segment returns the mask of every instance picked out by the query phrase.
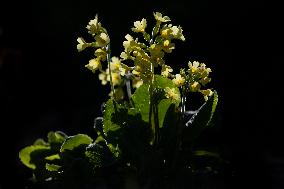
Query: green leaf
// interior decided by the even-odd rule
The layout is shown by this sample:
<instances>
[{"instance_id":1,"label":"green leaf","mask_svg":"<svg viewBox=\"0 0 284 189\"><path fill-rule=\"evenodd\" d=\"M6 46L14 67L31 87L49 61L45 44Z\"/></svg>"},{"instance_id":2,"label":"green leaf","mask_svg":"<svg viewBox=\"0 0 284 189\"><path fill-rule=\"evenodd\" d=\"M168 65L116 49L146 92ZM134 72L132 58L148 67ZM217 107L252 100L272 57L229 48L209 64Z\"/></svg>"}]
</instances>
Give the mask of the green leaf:
<instances>
[{"instance_id":1,"label":"green leaf","mask_svg":"<svg viewBox=\"0 0 284 189\"><path fill-rule=\"evenodd\" d=\"M55 154L50 156L45 157L45 159L51 161L55 160L59 160L60 158L59 154Z\"/></svg>"},{"instance_id":2,"label":"green leaf","mask_svg":"<svg viewBox=\"0 0 284 189\"><path fill-rule=\"evenodd\" d=\"M58 171L61 167L61 166L53 164L46 163L46 166L45 166L48 171L53 171L51 172L55 171Z\"/></svg>"},{"instance_id":3,"label":"green leaf","mask_svg":"<svg viewBox=\"0 0 284 189\"><path fill-rule=\"evenodd\" d=\"M78 135L68 137L64 142L61 147L60 152L64 152L66 150L70 150L70 151L82 145L88 145L92 143L93 141L88 135L82 134L76 134Z\"/></svg>"},{"instance_id":4,"label":"green leaf","mask_svg":"<svg viewBox=\"0 0 284 189\"><path fill-rule=\"evenodd\" d=\"M154 103L158 105L157 107L158 111L159 127L162 128L166 113L168 109L173 102L169 99L166 99L164 89L167 87L171 88L175 88L178 92L179 91L178 89L170 79L157 75L155 75L154 87L156 92L155 101ZM150 96L149 91L149 86L148 84L144 84L138 88L135 92L132 97L135 107L142 117L142 120L148 123L149 121L149 113L150 107L149 100ZM179 105L180 101L176 101L173 103L177 106Z\"/></svg>"},{"instance_id":5,"label":"green leaf","mask_svg":"<svg viewBox=\"0 0 284 189\"><path fill-rule=\"evenodd\" d=\"M57 131L56 132L50 131L47 136L48 137L48 141L50 144L55 143L57 143L62 144L65 140L67 137L63 132Z\"/></svg>"},{"instance_id":6,"label":"green leaf","mask_svg":"<svg viewBox=\"0 0 284 189\"><path fill-rule=\"evenodd\" d=\"M214 93L208 100L200 109L193 117L190 121L191 123L184 129L183 136L184 141L192 142L198 137L199 137L202 132L210 123L215 112L218 101L218 95L216 91L214 91Z\"/></svg>"},{"instance_id":7,"label":"green leaf","mask_svg":"<svg viewBox=\"0 0 284 189\"><path fill-rule=\"evenodd\" d=\"M140 113L143 121L148 122L149 122L149 110L150 106L149 99L150 99L149 94L149 86L148 84L144 84L138 88L132 96L132 99L135 105L135 109L137 109Z\"/></svg>"},{"instance_id":8,"label":"green leaf","mask_svg":"<svg viewBox=\"0 0 284 189\"><path fill-rule=\"evenodd\" d=\"M106 104L105 111L104 110L103 129L104 133L107 144L112 144L112 146L108 146L111 151L113 152L116 157L120 154L120 149L122 154L133 159L138 157L140 153L143 153L144 148L146 148L150 140L151 135L149 131L149 126L146 122L142 120L140 112L133 108L128 108L121 105L110 99ZM116 148L115 151L112 147ZM98 141L102 141L99 138Z\"/></svg>"},{"instance_id":9,"label":"green leaf","mask_svg":"<svg viewBox=\"0 0 284 189\"><path fill-rule=\"evenodd\" d=\"M33 161L32 163L32 159L31 154L34 152L44 150L44 151L49 150L50 150L50 147L49 146L37 145L31 145L33 146L29 146L22 149L19 153L19 157L22 163L28 167L32 169L36 169L36 163L35 165Z\"/></svg>"},{"instance_id":10,"label":"green leaf","mask_svg":"<svg viewBox=\"0 0 284 189\"><path fill-rule=\"evenodd\" d=\"M39 145L44 146L48 146L49 144L42 139L40 138L36 140L33 145Z\"/></svg>"},{"instance_id":11,"label":"green leaf","mask_svg":"<svg viewBox=\"0 0 284 189\"><path fill-rule=\"evenodd\" d=\"M115 158L113 153L109 150L109 147L105 144L97 144L95 143L90 145L86 148L85 155L88 161L94 169L95 168L100 167L107 166L114 163L115 162Z\"/></svg>"},{"instance_id":12,"label":"green leaf","mask_svg":"<svg viewBox=\"0 0 284 189\"><path fill-rule=\"evenodd\" d=\"M159 128L162 128L164 125L164 120L166 115L169 108L172 104L172 103L170 99L162 99L159 104L158 107L158 112L159 124Z\"/></svg>"},{"instance_id":13,"label":"green leaf","mask_svg":"<svg viewBox=\"0 0 284 189\"><path fill-rule=\"evenodd\" d=\"M112 122L112 120L113 116L117 116L115 114L118 109L123 107L120 105L112 101L114 100L110 99L109 99L106 104L105 107L103 118L103 131L106 136L109 131L116 131L120 129L120 125L117 124Z\"/></svg>"}]
</instances>

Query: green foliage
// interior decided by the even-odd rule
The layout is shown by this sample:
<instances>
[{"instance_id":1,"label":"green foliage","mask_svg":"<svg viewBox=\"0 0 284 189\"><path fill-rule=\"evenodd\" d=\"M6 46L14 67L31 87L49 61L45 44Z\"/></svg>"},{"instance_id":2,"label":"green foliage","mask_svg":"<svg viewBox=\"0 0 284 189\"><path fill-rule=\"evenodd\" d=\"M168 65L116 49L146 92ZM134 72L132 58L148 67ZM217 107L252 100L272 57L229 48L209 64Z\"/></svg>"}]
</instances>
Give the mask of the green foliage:
<instances>
[{"instance_id":1,"label":"green foliage","mask_svg":"<svg viewBox=\"0 0 284 189\"><path fill-rule=\"evenodd\" d=\"M60 149L60 152L63 152L67 150L73 151L72 150L81 146L82 145L87 145L91 144L93 140L88 136L83 134L77 134L77 135L69 137L66 139L65 140L62 145Z\"/></svg>"},{"instance_id":2,"label":"green foliage","mask_svg":"<svg viewBox=\"0 0 284 189\"><path fill-rule=\"evenodd\" d=\"M36 165L34 160L32 154L39 152L43 152L41 153L47 152L51 149L50 148L49 146L33 145L31 146L25 147L25 148L21 150L19 154L20 160L21 160L23 164L32 169L36 169Z\"/></svg>"},{"instance_id":3,"label":"green foliage","mask_svg":"<svg viewBox=\"0 0 284 189\"><path fill-rule=\"evenodd\" d=\"M77 134L73 136L69 136L59 131L47 133L47 141L38 138L33 145L25 147L20 151L19 156L22 163L33 171L34 179L44 184L49 184L50 188L107 188L105 185L100 186L101 183L116 183L108 188L116 188L122 185L121 180L130 180L129 175L138 179L140 184L146 184L142 188L148 188L148 185L158 186L169 189L168 183L172 182L174 186L180 188L177 184L181 178L187 181L193 178L194 174L201 173L212 173L222 160L221 156L217 153L201 149L195 150L194 145L200 135L212 122L218 101L218 94L210 89L204 89L205 85L211 81L208 74L212 71L204 64L196 61L188 63L188 69L181 69L179 74L172 75L173 69L163 61L165 53L171 53L175 47L171 40L178 39L185 40L181 27L169 24L170 18L157 12L153 14L157 22L150 36L145 29L147 24L145 19L135 22L132 30L143 35L147 45L128 35L123 43L124 51L121 55L121 59L110 55L110 40L106 30L98 20L98 16L88 24L87 29L96 41L88 44L83 38L78 38L77 51L95 47L95 57L85 66L94 72L99 69L100 73L99 77L103 84L110 82L112 91L110 94L111 98L105 103L103 117L95 118L95 130L98 134L94 139L85 134ZM189 93L201 92L206 102L189 118L185 102ZM134 66L125 65L127 60L133 61ZM107 61L107 67L104 72L102 61ZM131 83L133 87L138 87L132 95ZM128 98L124 97L126 88ZM159 70L162 75L155 75Z\"/></svg>"},{"instance_id":4,"label":"green foliage","mask_svg":"<svg viewBox=\"0 0 284 189\"><path fill-rule=\"evenodd\" d=\"M155 91L154 97L156 106L157 106L158 111L159 127L162 128L166 113L171 104L173 103L177 106L179 105L180 101L175 101L173 102L165 97L165 93L163 89L167 87L174 88L178 91L178 88L173 84L172 80L169 79L158 75L155 75L154 85ZM134 104L134 105L138 112L140 112L143 121L148 122L149 122L150 97L149 90L149 84L144 84L138 88L135 92L132 97Z\"/></svg>"}]
</instances>

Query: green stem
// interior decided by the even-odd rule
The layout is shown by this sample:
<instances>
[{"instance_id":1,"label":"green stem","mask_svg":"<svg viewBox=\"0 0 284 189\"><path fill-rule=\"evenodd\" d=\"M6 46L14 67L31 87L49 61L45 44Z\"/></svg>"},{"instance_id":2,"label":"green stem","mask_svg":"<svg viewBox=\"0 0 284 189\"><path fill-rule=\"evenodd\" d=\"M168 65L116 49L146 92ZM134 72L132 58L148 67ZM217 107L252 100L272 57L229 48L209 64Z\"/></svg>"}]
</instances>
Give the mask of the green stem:
<instances>
[{"instance_id":1,"label":"green stem","mask_svg":"<svg viewBox=\"0 0 284 189\"><path fill-rule=\"evenodd\" d=\"M109 42L106 48L107 52L107 56L108 68L109 69L108 72L109 70L110 80L111 90L113 95L112 96L112 97L115 101L115 96L114 98L115 92L114 87L112 79L112 75L110 63L111 59L111 57L110 44Z\"/></svg>"},{"instance_id":2,"label":"green stem","mask_svg":"<svg viewBox=\"0 0 284 189\"><path fill-rule=\"evenodd\" d=\"M172 170L174 171L176 167L177 162L179 157L179 152L181 144L181 137L185 122L184 123L185 115L185 110L186 94L186 89L183 87L182 86L181 93L181 115L179 119L179 123L177 128L177 132L176 145L174 154L172 164Z\"/></svg>"}]
</instances>

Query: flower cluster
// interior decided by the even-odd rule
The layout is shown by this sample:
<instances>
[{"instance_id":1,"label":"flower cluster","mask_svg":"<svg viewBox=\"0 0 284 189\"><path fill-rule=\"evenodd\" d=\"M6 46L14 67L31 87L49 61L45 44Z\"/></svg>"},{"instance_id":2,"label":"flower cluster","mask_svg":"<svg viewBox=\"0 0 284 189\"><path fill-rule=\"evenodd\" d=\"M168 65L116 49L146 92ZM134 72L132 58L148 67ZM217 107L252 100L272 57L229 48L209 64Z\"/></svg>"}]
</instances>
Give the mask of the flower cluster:
<instances>
[{"instance_id":1,"label":"flower cluster","mask_svg":"<svg viewBox=\"0 0 284 189\"><path fill-rule=\"evenodd\" d=\"M189 68L187 70L183 69L180 70L180 73L175 75L173 81L174 84L179 87L185 87L183 88L187 91L184 92L199 92L203 94L206 101L209 99L207 98L213 94L213 93L211 89L201 89L201 87L205 87L211 80L209 76L211 69L206 67L207 66L203 63L199 63L198 61L194 61L193 63L189 62L188 65Z\"/></svg>"},{"instance_id":2,"label":"flower cluster","mask_svg":"<svg viewBox=\"0 0 284 189\"><path fill-rule=\"evenodd\" d=\"M105 28L102 27L100 22L98 20L98 16L96 15L95 19L91 20L88 24L86 28L87 28L89 34L90 34L94 37L95 41L90 43L86 42L82 37L78 38L77 40L79 44L77 46L77 50L80 52L87 48L88 47L92 47L96 49L94 55L95 53L95 58L91 59L87 65L85 66L93 72L96 72L96 70L102 70L102 66L101 62L106 61L107 55L107 45L109 44L110 40L110 39Z\"/></svg>"},{"instance_id":3,"label":"flower cluster","mask_svg":"<svg viewBox=\"0 0 284 189\"><path fill-rule=\"evenodd\" d=\"M114 56L110 58L110 40L106 30L98 20L98 16L96 16L94 20L91 20L87 26L88 33L94 37L95 41L90 43L87 42L81 37L77 39L78 43L77 48L79 52L88 47L95 48L94 58L85 66L93 72L100 71L99 78L101 81L102 85L106 85L109 81L112 86L113 90L110 95L113 96L113 93L117 93L116 95L119 99L123 99L124 95L123 90L123 85L132 79L132 87L137 88L144 83L148 83L152 81L155 74L155 69L160 70L160 73L163 77L172 79L173 83L178 87L185 89L185 92L199 92L203 94L206 101L213 92L209 89L201 89L201 86L204 86L210 82L209 74L211 70L210 68L206 68L205 64L194 61L193 63L189 62L189 69L187 70L182 69L179 74L173 74L173 69L165 63L164 59L165 53L171 53L175 48L174 40L186 41L181 27L170 24L171 20L168 16L164 16L157 11L154 15L156 23L151 32L147 32L147 21L144 17L139 21L135 21L131 29L134 33L141 34L144 42L139 41L139 38L135 38L129 34L126 35L123 43L124 51L121 53L119 58ZM179 98L175 90L168 88L164 90L166 98ZM133 62L133 66L129 65L129 61ZM102 62L108 61L104 66Z\"/></svg>"}]
</instances>

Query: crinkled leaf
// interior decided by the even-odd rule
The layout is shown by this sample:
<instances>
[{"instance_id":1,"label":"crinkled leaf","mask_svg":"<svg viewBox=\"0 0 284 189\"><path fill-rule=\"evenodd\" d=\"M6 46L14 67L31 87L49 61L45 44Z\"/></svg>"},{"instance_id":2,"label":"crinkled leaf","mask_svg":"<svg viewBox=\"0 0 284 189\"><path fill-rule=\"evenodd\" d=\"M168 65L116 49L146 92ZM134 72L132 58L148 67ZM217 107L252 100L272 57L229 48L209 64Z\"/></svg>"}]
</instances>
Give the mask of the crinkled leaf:
<instances>
[{"instance_id":1,"label":"crinkled leaf","mask_svg":"<svg viewBox=\"0 0 284 189\"><path fill-rule=\"evenodd\" d=\"M55 154L50 156L45 157L45 159L51 161L55 160L59 160L60 159L60 155L59 154Z\"/></svg>"},{"instance_id":2,"label":"crinkled leaf","mask_svg":"<svg viewBox=\"0 0 284 189\"><path fill-rule=\"evenodd\" d=\"M22 149L19 153L19 157L23 164L32 169L35 169L36 167L36 165L32 160L31 154L37 151L46 151L50 150L50 147L49 146L35 145L31 145L33 146L29 146Z\"/></svg>"},{"instance_id":3,"label":"crinkled leaf","mask_svg":"<svg viewBox=\"0 0 284 189\"><path fill-rule=\"evenodd\" d=\"M54 164L52 164L46 163L45 168L46 166L46 170L54 172L52 171L58 171L61 167L61 166Z\"/></svg>"},{"instance_id":4,"label":"crinkled leaf","mask_svg":"<svg viewBox=\"0 0 284 189\"><path fill-rule=\"evenodd\" d=\"M91 144L86 148L85 155L88 160L93 167L93 168L105 166L112 164L115 160L114 156L113 155L110 151L108 147L104 144L99 144L93 143L95 144Z\"/></svg>"},{"instance_id":5,"label":"crinkled leaf","mask_svg":"<svg viewBox=\"0 0 284 189\"><path fill-rule=\"evenodd\" d=\"M109 99L105 105L105 108L103 118L103 131L106 136L109 131L116 131L120 129L120 125L117 124L112 122L112 121L113 116L116 116L115 112L121 107L120 105L114 102L113 101L111 98L110 101Z\"/></svg>"},{"instance_id":6,"label":"crinkled leaf","mask_svg":"<svg viewBox=\"0 0 284 189\"><path fill-rule=\"evenodd\" d=\"M44 146L48 146L49 144L42 139L40 138L36 140L33 145L39 145Z\"/></svg>"},{"instance_id":7,"label":"crinkled leaf","mask_svg":"<svg viewBox=\"0 0 284 189\"><path fill-rule=\"evenodd\" d=\"M66 150L70 150L70 151L82 145L88 145L92 143L93 141L88 135L82 134L76 134L78 135L68 137L64 142L61 147L60 152L64 152Z\"/></svg>"},{"instance_id":8,"label":"crinkled leaf","mask_svg":"<svg viewBox=\"0 0 284 189\"><path fill-rule=\"evenodd\" d=\"M133 108L128 108L121 105L117 103L110 99L106 104L104 114L103 127L105 138L108 144L112 144L118 150L115 156L120 155L120 149L122 153L127 153L128 157L133 157L131 158L137 157L141 153L142 153L144 148L146 148L150 140L150 132L148 132L149 128L148 124L142 120L140 112Z\"/></svg>"},{"instance_id":9,"label":"crinkled leaf","mask_svg":"<svg viewBox=\"0 0 284 189\"><path fill-rule=\"evenodd\" d=\"M57 131L56 132L50 131L47 136L48 137L48 141L50 144L55 143L57 143L62 144L65 140L67 137L63 132Z\"/></svg>"}]
</instances>

